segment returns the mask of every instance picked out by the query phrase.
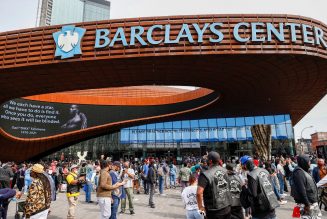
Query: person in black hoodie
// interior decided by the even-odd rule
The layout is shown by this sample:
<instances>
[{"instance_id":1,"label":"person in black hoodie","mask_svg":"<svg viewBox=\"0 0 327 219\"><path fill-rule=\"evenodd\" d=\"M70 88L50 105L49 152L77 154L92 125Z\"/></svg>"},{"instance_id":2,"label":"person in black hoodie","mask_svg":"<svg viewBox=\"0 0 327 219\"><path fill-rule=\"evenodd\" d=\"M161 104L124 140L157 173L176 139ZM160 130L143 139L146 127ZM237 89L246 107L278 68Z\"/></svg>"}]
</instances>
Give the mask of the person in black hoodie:
<instances>
[{"instance_id":1,"label":"person in black hoodie","mask_svg":"<svg viewBox=\"0 0 327 219\"><path fill-rule=\"evenodd\" d=\"M297 204L303 204L304 206L304 210L303 215L309 215L313 216L319 212L315 211L319 208L317 204L318 200L318 194L316 185L312 177L308 172L310 167L310 158L306 155L302 155L297 158L298 165L294 170L292 175L293 179L293 183L291 189L291 194Z\"/></svg>"}]
</instances>

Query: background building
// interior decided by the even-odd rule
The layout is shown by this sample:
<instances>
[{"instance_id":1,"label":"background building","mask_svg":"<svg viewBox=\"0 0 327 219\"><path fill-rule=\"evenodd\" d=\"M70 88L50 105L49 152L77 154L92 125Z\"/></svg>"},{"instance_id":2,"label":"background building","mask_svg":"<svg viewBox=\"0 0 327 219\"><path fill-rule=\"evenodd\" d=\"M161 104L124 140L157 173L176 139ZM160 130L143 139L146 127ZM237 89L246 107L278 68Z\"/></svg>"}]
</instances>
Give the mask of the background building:
<instances>
[{"instance_id":1,"label":"background building","mask_svg":"<svg viewBox=\"0 0 327 219\"><path fill-rule=\"evenodd\" d=\"M296 144L297 154L301 154L303 153L307 154L308 153L313 153L314 151L312 147L312 140L310 139L298 139L297 143Z\"/></svg>"},{"instance_id":2,"label":"background building","mask_svg":"<svg viewBox=\"0 0 327 219\"><path fill-rule=\"evenodd\" d=\"M44 0L39 0L37 16L37 26L45 26L61 24L70 23L82 22L102 20L106 20L110 18L110 2L105 0Z\"/></svg>"},{"instance_id":3,"label":"background building","mask_svg":"<svg viewBox=\"0 0 327 219\"><path fill-rule=\"evenodd\" d=\"M327 157L327 132L317 132L311 135L312 142L312 146L313 150L317 150L317 153L318 157L322 157L326 159Z\"/></svg>"}]
</instances>

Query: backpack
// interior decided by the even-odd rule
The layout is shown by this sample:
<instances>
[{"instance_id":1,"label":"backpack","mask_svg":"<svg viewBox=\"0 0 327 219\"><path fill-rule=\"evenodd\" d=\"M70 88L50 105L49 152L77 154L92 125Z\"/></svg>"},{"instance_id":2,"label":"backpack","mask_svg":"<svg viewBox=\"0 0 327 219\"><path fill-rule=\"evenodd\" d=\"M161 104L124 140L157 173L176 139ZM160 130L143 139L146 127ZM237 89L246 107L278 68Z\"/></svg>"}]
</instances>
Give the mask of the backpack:
<instances>
[{"instance_id":1,"label":"backpack","mask_svg":"<svg viewBox=\"0 0 327 219\"><path fill-rule=\"evenodd\" d=\"M283 167L285 172L285 177L289 178L291 174L291 172L288 165L286 165Z\"/></svg>"},{"instance_id":2,"label":"backpack","mask_svg":"<svg viewBox=\"0 0 327 219\"><path fill-rule=\"evenodd\" d=\"M158 175L160 176L164 176L164 170L162 166L161 165L158 169Z\"/></svg>"}]
</instances>

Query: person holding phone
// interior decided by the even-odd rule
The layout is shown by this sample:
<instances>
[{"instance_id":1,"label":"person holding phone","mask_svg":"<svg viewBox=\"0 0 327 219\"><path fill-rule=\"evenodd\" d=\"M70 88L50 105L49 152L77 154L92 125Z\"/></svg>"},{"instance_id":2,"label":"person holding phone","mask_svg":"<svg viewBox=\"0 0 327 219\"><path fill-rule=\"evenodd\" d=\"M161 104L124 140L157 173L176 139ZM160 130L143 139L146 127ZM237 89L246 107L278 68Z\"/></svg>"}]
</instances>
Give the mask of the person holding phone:
<instances>
[{"instance_id":1,"label":"person holding phone","mask_svg":"<svg viewBox=\"0 0 327 219\"><path fill-rule=\"evenodd\" d=\"M109 173L110 168L111 166L111 162L106 160L102 162L101 166L101 170L99 180L99 184L97 192L98 202L98 203L100 207L100 219L106 219L110 218L111 214L112 195L112 191L126 184L126 181L120 182L118 182L113 185L112 183L112 179Z\"/></svg>"},{"instance_id":2,"label":"person holding phone","mask_svg":"<svg viewBox=\"0 0 327 219\"><path fill-rule=\"evenodd\" d=\"M130 169L130 165L128 161L125 161L123 165L123 169L122 176L126 183L124 186L124 188L126 195L128 199L129 205L129 210L131 215L135 214L134 210L133 199L133 181L135 176L135 172L131 167ZM121 209L121 210L124 214L126 207L126 196L123 200L122 198Z\"/></svg>"}]
</instances>

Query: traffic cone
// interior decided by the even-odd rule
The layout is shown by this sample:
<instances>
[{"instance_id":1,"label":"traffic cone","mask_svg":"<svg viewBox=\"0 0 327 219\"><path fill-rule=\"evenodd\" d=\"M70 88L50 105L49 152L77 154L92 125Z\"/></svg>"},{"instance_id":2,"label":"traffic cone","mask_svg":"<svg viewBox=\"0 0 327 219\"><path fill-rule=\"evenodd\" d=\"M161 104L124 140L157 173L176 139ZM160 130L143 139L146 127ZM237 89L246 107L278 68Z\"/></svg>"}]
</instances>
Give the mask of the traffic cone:
<instances>
[{"instance_id":1,"label":"traffic cone","mask_svg":"<svg viewBox=\"0 0 327 219\"><path fill-rule=\"evenodd\" d=\"M295 218L300 218L301 216L300 211L300 207L299 206L295 206L293 210L293 212L292 217Z\"/></svg>"}]
</instances>

